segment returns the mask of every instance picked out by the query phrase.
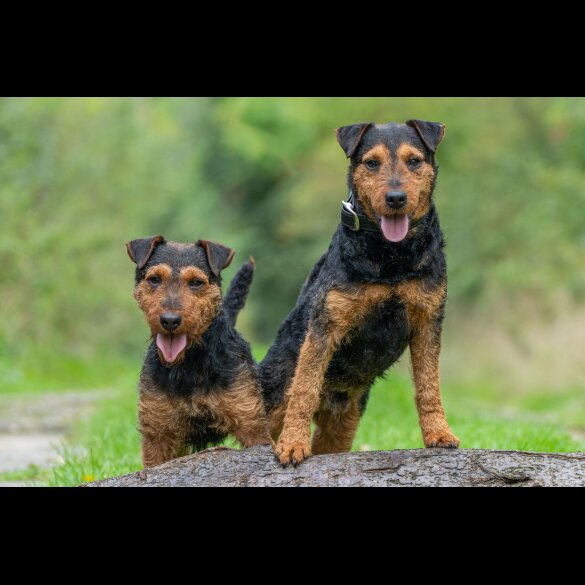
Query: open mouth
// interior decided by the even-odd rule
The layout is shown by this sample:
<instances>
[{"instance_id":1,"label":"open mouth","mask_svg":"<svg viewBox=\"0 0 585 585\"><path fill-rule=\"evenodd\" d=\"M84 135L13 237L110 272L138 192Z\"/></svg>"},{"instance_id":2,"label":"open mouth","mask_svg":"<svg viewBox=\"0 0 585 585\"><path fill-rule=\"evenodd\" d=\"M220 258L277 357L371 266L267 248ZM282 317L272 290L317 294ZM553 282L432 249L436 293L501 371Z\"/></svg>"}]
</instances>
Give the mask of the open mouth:
<instances>
[{"instance_id":1,"label":"open mouth","mask_svg":"<svg viewBox=\"0 0 585 585\"><path fill-rule=\"evenodd\" d=\"M169 364L173 363L185 348L187 344L187 336L184 334L168 334L158 333L156 337L156 344L165 361Z\"/></svg>"},{"instance_id":2,"label":"open mouth","mask_svg":"<svg viewBox=\"0 0 585 585\"><path fill-rule=\"evenodd\" d=\"M395 243L402 241L407 235L409 227L409 220L407 214L395 214L390 216L382 216L380 223L381 229L386 240Z\"/></svg>"}]
</instances>

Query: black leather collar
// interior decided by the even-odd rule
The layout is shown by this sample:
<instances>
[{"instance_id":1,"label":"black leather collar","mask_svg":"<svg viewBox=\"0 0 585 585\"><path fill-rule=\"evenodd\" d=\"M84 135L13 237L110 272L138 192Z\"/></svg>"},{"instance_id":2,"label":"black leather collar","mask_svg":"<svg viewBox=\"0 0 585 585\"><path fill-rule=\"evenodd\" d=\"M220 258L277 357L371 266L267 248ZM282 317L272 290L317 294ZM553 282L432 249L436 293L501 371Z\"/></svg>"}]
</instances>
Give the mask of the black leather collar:
<instances>
[{"instance_id":1,"label":"black leather collar","mask_svg":"<svg viewBox=\"0 0 585 585\"><path fill-rule=\"evenodd\" d=\"M341 223L345 226L356 232L362 230L380 232L380 228L377 222L373 222L366 216L355 211L353 205L347 201L342 201L341 218Z\"/></svg>"},{"instance_id":2,"label":"black leather collar","mask_svg":"<svg viewBox=\"0 0 585 585\"><path fill-rule=\"evenodd\" d=\"M368 217L361 213L355 212L354 201L354 195L351 189L347 201L342 201L341 216L341 223L345 226L356 232L361 230L368 231L381 232L378 223L371 221Z\"/></svg>"},{"instance_id":3,"label":"black leather collar","mask_svg":"<svg viewBox=\"0 0 585 585\"><path fill-rule=\"evenodd\" d=\"M341 223L353 231L357 232L362 230L365 231L372 231L381 233L381 229L378 223L372 221L364 214L356 212L354 206L354 195L351 190L347 201L342 201L341 216ZM411 229L417 225L422 219L411 222L408 229Z\"/></svg>"}]
</instances>

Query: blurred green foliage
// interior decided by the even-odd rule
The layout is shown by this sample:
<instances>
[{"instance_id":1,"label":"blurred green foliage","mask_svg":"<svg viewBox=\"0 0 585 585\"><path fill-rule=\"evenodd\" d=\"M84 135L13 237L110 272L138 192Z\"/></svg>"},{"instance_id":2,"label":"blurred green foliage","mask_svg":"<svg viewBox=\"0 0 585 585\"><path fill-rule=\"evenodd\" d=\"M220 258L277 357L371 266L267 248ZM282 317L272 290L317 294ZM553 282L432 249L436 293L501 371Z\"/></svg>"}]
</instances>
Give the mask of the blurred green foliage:
<instances>
[{"instance_id":1,"label":"blurred green foliage","mask_svg":"<svg viewBox=\"0 0 585 585\"><path fill-rule=\"evenodd\" d=\"M226 280L251 253L257 261L257 278L239 327L252 339L269 343L292 304L310 268L326 248L337 225L340 202L346 195L346 160L334 137L334 128L356 122L402 121L413 117L444 122L448 131L437 156L441 168L436 197L448 245L450 299L457 307L514 314L514 301L530 298L540 312L556 312L560 293L565 303L581 303L585 297L585 100L574 98L438 99L422 98L137 98L39 99L0 99L0 230L2 318L0 324L0 375L6 384L22 375L22 368L38 366L48 372L58 356L106 363L105 356L139 359L148 333L132 297L133 266L124 251L125 240L158 233L177 241L211 238L236 248L237 254Z\"/></svg>"}]
</instances>

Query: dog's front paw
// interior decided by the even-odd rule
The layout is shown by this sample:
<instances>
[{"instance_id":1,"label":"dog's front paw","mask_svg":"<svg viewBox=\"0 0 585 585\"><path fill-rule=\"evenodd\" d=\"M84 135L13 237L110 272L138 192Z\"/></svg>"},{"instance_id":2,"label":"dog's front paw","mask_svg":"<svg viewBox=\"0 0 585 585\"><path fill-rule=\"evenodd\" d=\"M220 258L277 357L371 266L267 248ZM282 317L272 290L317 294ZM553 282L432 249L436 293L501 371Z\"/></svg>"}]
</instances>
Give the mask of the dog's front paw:
<instances>
[{"instance_id":1,"label":"dog's front paw","mask_svg":"<svg viewBox=\"0 0 585 585\"><path fill-rule=\"evenodd\" d=\"M311 455L310 442L306 440L294 439L289 440L285 437L281 437L278 442L275 448L275 453L281 464L285 467L292 463L295 466L302 462Z\"/></svg>"},{"instance_id":2,"label":"dog's front paw","mask_svg":"<svg viewBox=\"0 0 585 585\"><path fill-rule=\"evenodd\" d=\"M424 437L424 443L427 448L458 448L460 445L460 440L449 430L445 431L433 432L427 433Z\"/></svg>"}]
</instances>

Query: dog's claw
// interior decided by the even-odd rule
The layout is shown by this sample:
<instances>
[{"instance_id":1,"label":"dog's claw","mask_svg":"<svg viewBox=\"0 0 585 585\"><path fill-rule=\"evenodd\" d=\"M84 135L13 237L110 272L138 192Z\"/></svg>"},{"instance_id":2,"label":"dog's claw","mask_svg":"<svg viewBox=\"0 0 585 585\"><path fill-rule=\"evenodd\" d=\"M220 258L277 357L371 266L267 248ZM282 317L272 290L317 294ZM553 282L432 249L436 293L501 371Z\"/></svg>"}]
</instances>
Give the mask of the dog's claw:
<instances>
[{"instance_id":1,"label":"dog's claw","mask_svg":"<svg viewBox=\"0 0 585 585\"><path fill-rule=\"evenodd\" d=\"M308 442L300 441L293 441L289 442L279 441L275 451L275 453L281 465L286 468L290 463L295 467L304 461L311 454L310 449L310 445Z\"/></svg>"},{"instance_id":2,"label":"dog's claw","mask_svg":"<svg viewBox=\"0 0 585 585\"><path fill-rule=\"evenodd\" d=\"M460 444L460 440L454 435L449 431L439 434L434 434L424 440L426 448L458 448Z\"/></svg>"}]
</instances>

